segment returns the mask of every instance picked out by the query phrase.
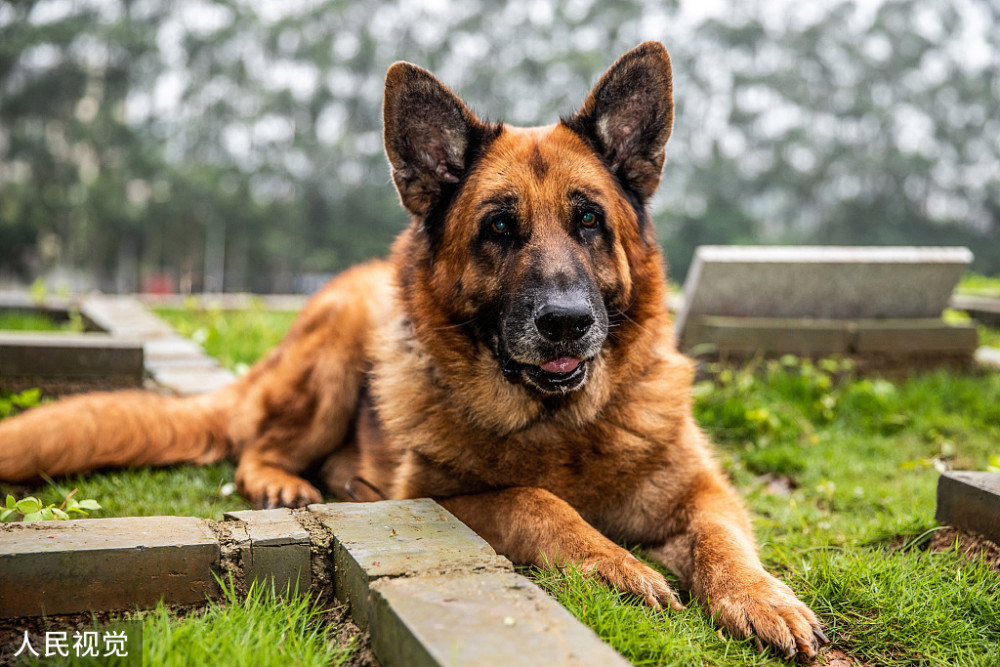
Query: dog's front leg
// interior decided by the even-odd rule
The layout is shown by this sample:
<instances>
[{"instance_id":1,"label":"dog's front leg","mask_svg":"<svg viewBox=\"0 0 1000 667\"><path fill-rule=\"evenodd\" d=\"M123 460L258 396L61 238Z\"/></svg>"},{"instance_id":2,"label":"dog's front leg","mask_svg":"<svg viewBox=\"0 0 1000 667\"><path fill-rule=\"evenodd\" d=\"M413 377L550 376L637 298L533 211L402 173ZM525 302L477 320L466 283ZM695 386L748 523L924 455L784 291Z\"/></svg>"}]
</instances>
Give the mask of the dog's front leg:
<instances>
[{"instance_id":1,"label":"dog's front leg","mask_svg":"<svg viewBox=\"0 0 1000 667\"><path fill-rule=\"evenodd\" d=\"M479 494L438 499L441 504L480 535L497 551L515 562L545 567L562 567L574 563L587 573L596 574L613 588L638 596L651 606L658 609L665 605L678 610L684 608L663 576L605 537L582 518L569 504L546 490L532 487L515 487Z\"/></svg>"},{"instance_id":2,"label":"dog's front leg","mask_svg":"<svg viewBox=\"0 0 1000 667\"><path fill-rule=\"evenodd\" d=\"M737 637L755 638L758 647L771 646L790 658L800 655L811 658L827 640L814 613L796 597L791 589L766 571L759 560L747 515L733 489L717 471L707 469L691 479L681 506L672 510L676 532L660 546L651 550L648 555L674 571L717 622Z\"/></svg>"}]
</instances>

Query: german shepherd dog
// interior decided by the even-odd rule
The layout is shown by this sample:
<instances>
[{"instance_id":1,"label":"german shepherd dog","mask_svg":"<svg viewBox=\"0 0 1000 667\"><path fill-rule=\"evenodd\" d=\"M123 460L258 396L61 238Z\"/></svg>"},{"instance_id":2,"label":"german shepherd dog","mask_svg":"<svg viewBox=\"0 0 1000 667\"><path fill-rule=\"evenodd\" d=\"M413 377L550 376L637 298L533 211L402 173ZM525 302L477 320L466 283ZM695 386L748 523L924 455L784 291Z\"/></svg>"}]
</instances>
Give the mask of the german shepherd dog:
<instances>
[{"instance_id":1,"label":"german shepherd dog","mask_svg":"<svg viewBox=\"0 0 1000 667\"><path fill-rule=\"evenodd\" d=\"M324 499L303 474L322 481L332 493L357 499L432 497L516 563L574 565L654 607L683 608L667 580L612 540L645 546L650 558L670 569L716 621L737 637L753 637L788 657L813 657L826 641L815 614L760 564L746 511L710 453L710 446L691 414L692 363L677 352L665 300L664 264L646 205L659 183L673 116L671 66L664 46L650 41L625 54L601 78L577 114L551 126L526 128L482 122L452 92L425 70L402 61L389 68L384 88L384 140L393 180L412 221L395 243L388 262L372 262L343 273L310 300L282 343L238 381L215 394L182 399L141 392L97 393L63 399L0 423L0 479L16 481L108 467L237 460L236 480L241 493L258 507L303 506Z\"/></svg>"}]
</instances>

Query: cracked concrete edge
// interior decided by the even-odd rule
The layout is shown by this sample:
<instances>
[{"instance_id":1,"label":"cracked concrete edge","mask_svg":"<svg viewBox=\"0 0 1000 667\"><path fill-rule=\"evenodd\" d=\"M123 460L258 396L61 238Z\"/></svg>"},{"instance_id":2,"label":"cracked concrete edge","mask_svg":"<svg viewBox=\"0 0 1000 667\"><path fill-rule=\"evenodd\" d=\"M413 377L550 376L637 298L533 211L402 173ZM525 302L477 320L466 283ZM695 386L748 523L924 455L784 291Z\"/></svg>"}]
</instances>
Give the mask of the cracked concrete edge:
<instances>
[{"instance_id":1,"label":"cracked concrete edge","mask_svg":"<svg viewBox=\"0 0 1000 667\"><path fill-rule=\"evenodd\" d=\"M249 533L243 523L226 521L220 522L205 520L205 524L214 535L220 549L219 576L225 585L231 586L238 595L245 595L248 589L243 560L243 550L239 547L243 543L249 541Z\"/></svg>"},{"instance_id":2,"label":"cracked concrete edge","mask_svg":"<svg viewBox=\"0 0 1000 667\"><path fill-rule=\"evenodd\" d=\"M467 562L454 558L448 537L454 536L436 526L426 536L402 541L402 545L413 552L403 550L405 568L384 573L376 571L378 563L359 563L337 538L336 529L316 516L314 507L287 511L288 523L304 530L309 539L263 546L269 555L287 552L294 559L302 559L302 549L308 549L309 585L298 590L309 590L320 605L332 603L334 595L349 605L349 613L362 630L370 634L376 657L387 667L409 663L396 644L401 633L407 634L404 643L424 655L428 665L448 665L453 645L472 646L480 626L489 628L489 637L496 639L496 612L492 607L474 599L478 588L495 586L497 578L524 579L512 571L511 563L491 550L487 553L469 549ZM522 609L545 602L545 610L525 616L526 625L514 633L502 628L498 632L509 634L512 644L496 654L520 654L526 664L539 664L540 646L548 652L545 664L574 664L579 652L593 643L591 651L607 657L619 657L591 631L577 621L551 598L538 594L537 588L525 580L516 586L522 592L504 593L504 603ZM254 520L262 516L255 512L231 513L224 521L194 520L204 526L205 540L191 548L211 544L217 554L210 569L226 587L232 586L238 595L246 593L255 578L253 554ZM139 539L128 540L130 534L156 532L156 519L164 519L164 527L178 517L136 517L114 520L125 523L136 521L134 530L122 529L122 542L115 548L129 553L116 556L122 558L150 552ZM4 535L19 531L46 534L45 526L7 524L0 528L0 562L5 557L37 557L40 564L53 543L36 540L19 553L16 548L1 549ZM464 637L448 637L438 628L427 634L437 614L446 612L463 621L453 631L459 633L466 627ZM459 534L469 529L459 522L453 533L459 536L459 553L469 548L466 538ZM443 587L435 582L448 582L453 591L446 599L435 599L435 590ZM577 639L562 659L556 659L568 633ZM393 600L388 591L417 591L416 598L409 594L406 602ZM90 533L86 525L101 519L75 521L82 526L75 532L85 540ZM478 608L479 620L463 618L463 605ZM218 598L223 592L216 584L203 592L204 599ZM100 557L99 567L112 567L115 554ZM130 599L106 607L135 608L134 601ZM0 585L0 620L15 617L4 613L2 589ZM373 516L381 523L379 503L370 503ZM414 501L417 509L430 507L429 501ZM106 609L65 610L102 612ZM32 618L22 611L17 617ZM145 565L155 570L155 561ZM562 628L553 635L552 627ZM0 584L3 578L3 570L0 566ZM272 564L280 561L261 559ZM446 513L454 523L459 521ZM433 535L446 535L437 540ZM445 554L442 562L437 554ZM419 601L427 597L427 605Z\"/></svg>"},{"instance_id":3,"label":"cracked concrete edge","mask_svg":"<svg viewBox=\"0 0 1000 667\"><path fill-rule=\"evenodd\" d=\"M310 578L310 589L315 599L323 603L331 601L334 597L334 564L332 554L333 535L306 507L291 511L296 520L309 534L311 567Z\"/></svg>"}]
</instances>

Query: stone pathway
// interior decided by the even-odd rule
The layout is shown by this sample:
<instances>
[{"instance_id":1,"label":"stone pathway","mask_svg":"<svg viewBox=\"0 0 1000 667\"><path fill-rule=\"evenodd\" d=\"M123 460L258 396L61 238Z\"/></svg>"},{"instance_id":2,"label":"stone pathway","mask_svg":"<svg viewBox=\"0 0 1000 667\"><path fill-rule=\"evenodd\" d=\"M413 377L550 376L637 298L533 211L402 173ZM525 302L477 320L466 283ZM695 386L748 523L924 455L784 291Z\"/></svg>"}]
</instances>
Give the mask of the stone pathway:
<instances>
[{"instance_id":1,"label":"stone pathway","mask_svg":"<svg viewBox=\"0 0 1000 667\"><path fill-rule=\"evenodd\" d=\"M144 363L146 370L156 384L180 396L212 392L232 382L236 378L233 373L221 367L216 360L206 355L200 346L179 334L163 320L145 308L139 301L132 297L100 295L86 298L79 307L83 317L114 337L141 341L144 353Z\"/></svg>"},{"instance_id":2,"label":"stone pathway","mask_svg":"<svg viewBox=\"0 0 1000 667\"><path fill-rule=\"evenodd\" d=\"M221 523L188 517L140 517L0 525L0 620L151 607L162 597L167 604L189 604L220 595L214 574L242 589L255 580L275 584L279 590L328 592L331 582L337 599L348 605L353 619L370 633L372 648L381 665L477 665L612 666L629 664L530 580L520 575L479 536L430 499L370 503L313 505L304 510L234 511Z\"/></svg>"}]
</instances>

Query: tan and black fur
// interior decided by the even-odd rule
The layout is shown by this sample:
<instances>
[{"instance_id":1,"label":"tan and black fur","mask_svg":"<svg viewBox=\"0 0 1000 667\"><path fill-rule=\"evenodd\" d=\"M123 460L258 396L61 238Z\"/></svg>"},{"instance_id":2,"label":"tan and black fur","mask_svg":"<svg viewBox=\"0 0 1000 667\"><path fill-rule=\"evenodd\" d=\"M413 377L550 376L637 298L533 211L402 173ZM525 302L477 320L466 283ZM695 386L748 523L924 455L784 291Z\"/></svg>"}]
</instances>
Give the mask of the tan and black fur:
<instances>
[{"instance_id":1,"label":"tan and black fur","mask_svg":"<svg viewBox=\"0 0 1000 667\"><path fill-rule=\"evenodd\" d=\"M348 479L363 478L357 493L374 499L373 486L392 498L433 497L510 558L522 563L577 563L618 589L635 594L654 607L682 608L666 580L615 542L643 545L653 559L670 568L721 626L738 636L753 636L787 655L813 656L826 640L813 613L760 565L746 511L717 465L691 411L692 364L676 351L665 301L664 266L645 206L658 186L673 114L670 62L664 47L651 41L626 54L603 76L577 114L549 127L524 128L484 123L426 70L401 62L388 70L384 105L385 145L396 187L413 221L393 246L390 261L367 264L341 274L309 302L283 342L235 384L210 396L178 400L139 392L95 394L66 399L0 423L0 479L13 481L111 467L236 459L238 489L258 507L300 506L323 499L303 475L318 476L334 494L343 495Z\"/></svg>"}]
</instances>

